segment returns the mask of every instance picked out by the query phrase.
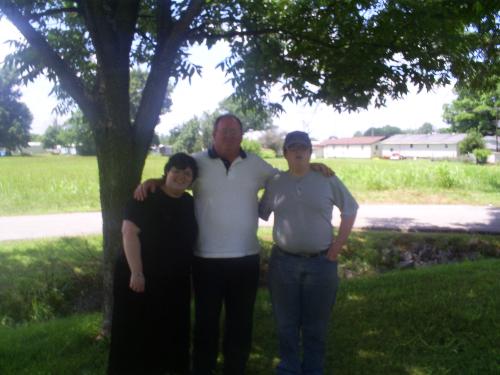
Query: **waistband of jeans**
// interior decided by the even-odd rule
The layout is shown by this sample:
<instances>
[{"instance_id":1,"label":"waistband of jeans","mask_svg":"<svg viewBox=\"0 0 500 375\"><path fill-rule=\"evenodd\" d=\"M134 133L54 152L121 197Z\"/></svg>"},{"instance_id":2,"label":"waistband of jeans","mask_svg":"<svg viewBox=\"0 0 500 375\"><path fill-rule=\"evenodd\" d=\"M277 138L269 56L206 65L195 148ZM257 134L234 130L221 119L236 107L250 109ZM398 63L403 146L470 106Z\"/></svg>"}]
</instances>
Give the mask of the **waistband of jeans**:
<instances>
[{"instance_id":1,"label":"waistband of jeans","mask_svg":"<svg viewBox=\"0 0 500 375\"><path fill-rule=\"evenodd\" d=\"M328 253L328 249L317 252L307 253L299 253L289 252L282 249L276 245L275 244L272 248L279 252L285 255L296 257L305 258L314 258L320 256L326 255Z\"/></svg>"}]
</instances>

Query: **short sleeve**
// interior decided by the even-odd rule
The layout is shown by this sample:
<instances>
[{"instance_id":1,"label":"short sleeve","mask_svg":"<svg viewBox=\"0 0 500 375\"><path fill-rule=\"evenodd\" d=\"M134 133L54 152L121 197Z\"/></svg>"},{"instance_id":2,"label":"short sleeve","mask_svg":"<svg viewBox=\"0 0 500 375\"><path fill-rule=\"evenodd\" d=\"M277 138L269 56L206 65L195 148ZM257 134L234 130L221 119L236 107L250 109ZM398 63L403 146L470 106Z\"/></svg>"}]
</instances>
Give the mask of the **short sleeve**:
<instances>
[{"instance_id":1,"label":"short sleeve","mask_svg":"<svg viewBox=\"0 0 500 375\"><path fill-rule=\"evenodd\" d=\"M262 219L266 221L268 220L270 215L273 210L273 208L271 204L271 193L269 189L270 181L268 181L266 185L264 193L262 197L259 202L259 206L258 210L259 216Z\"/></svg>"},{"instance_id":2,"label":"short sleeve","mask_svg":"<svg viewBox=\"0 0 500 375\"><path fill-rule=\"evenodd\" d=\"M279 171L279 170L274 167L264 160L258 156L254 155L258 160L259 166L258 164L259 170L259 175L261 179L260 183L261 187L265 187L265 186L270 179L272 177L276 175Z\"/></svg>"},{"instance_id":3,"label":"short sleeve","mask_svg":"<svg viewBox=\"0 0 500 375\"><path fill-rule=\"evenodd\" d=\"M144 202L138 201L132 198L126 205L124 211L123 219L133 222L140 229L144 228L146 218L146 214L145 216L146 210L145 208L146 204L144 200Z\"/></svg>"},{"instance_id":4,"label":"short sleeve","mask_svg":"<svg viewBox=\"0 0 500 375\"><path fill-rule=\"evenodd\" d=\"M331 186L334 200L334 205L338 207L341 212L341 215L347 217L356 215L359 206L355 199L339 178L335 176L329 178L330 186Z\"/></svg>"}]
</instances>

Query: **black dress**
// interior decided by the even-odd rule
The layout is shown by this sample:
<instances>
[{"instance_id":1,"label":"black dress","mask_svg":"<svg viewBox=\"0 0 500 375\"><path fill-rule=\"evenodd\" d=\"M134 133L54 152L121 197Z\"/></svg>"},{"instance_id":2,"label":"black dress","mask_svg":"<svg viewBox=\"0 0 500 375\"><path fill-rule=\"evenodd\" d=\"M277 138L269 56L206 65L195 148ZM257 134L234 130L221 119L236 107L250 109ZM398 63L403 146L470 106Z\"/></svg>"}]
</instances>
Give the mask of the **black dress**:
<instances>
[{"instance_id":1,"label":"black dress","mask_svg":"<svg viewBox=\"0 0 500 375\"><path fill-rule=\"evenodd\" d=\"M190 275L192 255L197 233L197 225L194 215L193 198L185 192L180 198L169 197L162 190L149 194L145 202L130 201L126 207L124 219L131 221L140 228L141 254L145 279L145 293L136 293L129 288L130 270L123 252L117 260L114 278L114 302L110 349L107 374L162 374L168 371L178 374L184 374L189 372L190 328L190 296L191 290Z\"/></svg>"}]
</instances>

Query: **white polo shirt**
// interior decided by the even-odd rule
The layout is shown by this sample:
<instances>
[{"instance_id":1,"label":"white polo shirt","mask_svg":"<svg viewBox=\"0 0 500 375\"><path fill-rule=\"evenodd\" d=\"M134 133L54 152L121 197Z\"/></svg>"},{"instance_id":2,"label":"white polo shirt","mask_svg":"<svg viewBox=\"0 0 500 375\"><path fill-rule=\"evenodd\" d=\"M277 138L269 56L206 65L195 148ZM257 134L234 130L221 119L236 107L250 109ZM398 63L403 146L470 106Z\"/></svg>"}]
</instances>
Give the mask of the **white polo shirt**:
<instances>
[{"instance_id":1,"label":"white polo shirt","mask_svg":"<svg viewBox=\"0 0 500 375\"><path fill-rule=\"evenodd\" d=\"M193 187L195 212L199 228L198 245L194 255L205 258L234 258L257 254L260 249L256 233L258 225L258 191L265 186L266 181L278 171L255 154L242 152L240 156L227 169L223 161L211 150L209 156L209 151L204 151L193 155L199 166L199 175Z\"/></svg>"}]
</instances>

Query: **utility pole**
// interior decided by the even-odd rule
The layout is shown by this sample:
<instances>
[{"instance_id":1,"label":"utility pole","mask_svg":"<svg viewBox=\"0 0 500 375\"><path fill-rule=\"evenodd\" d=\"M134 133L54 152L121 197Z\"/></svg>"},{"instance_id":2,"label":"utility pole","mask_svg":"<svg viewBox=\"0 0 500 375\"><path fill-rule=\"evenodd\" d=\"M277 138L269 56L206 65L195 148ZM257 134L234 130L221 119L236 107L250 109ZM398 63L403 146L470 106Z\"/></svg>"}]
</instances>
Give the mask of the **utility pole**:
<instances>
[{"instance_id":1,"label":"utility pole","mask_svg":"<svg viewBox=\"0 0 500 375\"><path fill-rule=\"evenodd\" d=\"M498 141L499 135L500 122L499 117L499 111L500 107L495 107L496 113L496 126L495 130L496 140L496 152L499 152L499 139Z\"/></svg>"},{"instance_id":2,"label":"utility pole","mask_svg":"<svg viewBox=\"0 0 500 375\"><path fill-rule=\"evenodd\" d=\"M496 119L495 124L495 131L496 149L497 154L499 151L499 132L500 126L499 113L500 107L496 106L496 98L494 98L494 102L495 106L493 108L495 111L495 115Z\"/></svg>"}]
</instances>

